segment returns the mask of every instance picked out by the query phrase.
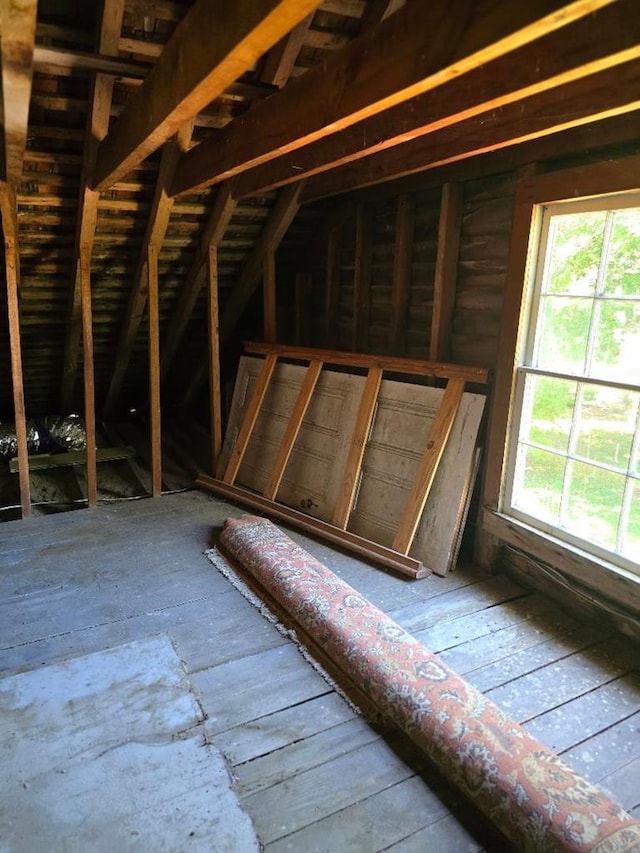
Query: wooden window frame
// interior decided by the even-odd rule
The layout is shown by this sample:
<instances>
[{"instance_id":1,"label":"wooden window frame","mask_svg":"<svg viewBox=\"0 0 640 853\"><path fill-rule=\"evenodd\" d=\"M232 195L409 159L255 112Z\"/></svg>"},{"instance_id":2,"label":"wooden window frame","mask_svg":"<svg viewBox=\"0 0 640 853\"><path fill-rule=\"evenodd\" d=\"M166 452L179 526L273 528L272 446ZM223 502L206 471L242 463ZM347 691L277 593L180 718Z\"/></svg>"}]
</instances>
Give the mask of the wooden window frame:
<instances>
[{"instance_id":1,"label":"wooden window frame","mask_svg":"<svg viewBox=\"0 0 640 853\"><path fill-rule=\"evenodd\" d=\"M518 548L568 577L635 612L640 613L640 577L630 572L504 514L501 510L503 493L503 468L507 463L507 442L511 424L516 355L520 329L526 321L526 294L533 272L543 206L569 199L637 191L640 187L640 156L634 156L541 173L529 168L517 182L510 249L500 328L500 339L490 415L476 557L486 567L494 566L500 546L506 544Z\"/></svg>"}]
</instances>

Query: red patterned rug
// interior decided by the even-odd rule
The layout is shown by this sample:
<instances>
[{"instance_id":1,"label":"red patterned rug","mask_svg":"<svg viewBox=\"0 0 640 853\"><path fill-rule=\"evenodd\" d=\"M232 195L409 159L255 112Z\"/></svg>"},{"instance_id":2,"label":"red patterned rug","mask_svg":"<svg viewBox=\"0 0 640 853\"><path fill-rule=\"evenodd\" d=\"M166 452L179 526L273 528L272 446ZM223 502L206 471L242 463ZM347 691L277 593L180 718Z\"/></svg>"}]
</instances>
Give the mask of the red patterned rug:
<instances>
[{"instance_id":1,"label":"red patterned rug","mask_svg":"<svg viewBox=\"0 0 640 853\"><path fill-rule=\"evenodd\" d=\"M602 791L575 773L552 752L402 628L294 542L270 521L250 515L226 521L219 543L297 623L347 676L360 685L376 706L409 735L447 777L479 807L520 850L604 853L640 853L640 824Z\"/></svg>"}]
</instances>

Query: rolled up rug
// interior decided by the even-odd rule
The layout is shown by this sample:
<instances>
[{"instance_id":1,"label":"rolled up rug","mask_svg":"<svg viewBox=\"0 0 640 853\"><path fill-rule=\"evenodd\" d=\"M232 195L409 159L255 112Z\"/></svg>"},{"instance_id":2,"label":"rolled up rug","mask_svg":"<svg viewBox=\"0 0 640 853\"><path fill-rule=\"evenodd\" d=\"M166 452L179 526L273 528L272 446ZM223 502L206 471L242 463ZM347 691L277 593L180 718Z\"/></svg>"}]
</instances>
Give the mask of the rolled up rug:
<instances>
[{"instance_id":1,"label":"rolled up rug","mask_svg":"<svg viewBox=\"0 0 640 853\"><path fill-rule=\"evenodd\" d=\"M406 631L267 520L249 515L226 521L220 539L221 546L253 576L259 584L324 651L333 662L371 698L372 702L414 741L443 773L521 850L603 853L640 853L640 824L602 791L563 763L557 756Z\"/></svg>"}]
</instances>

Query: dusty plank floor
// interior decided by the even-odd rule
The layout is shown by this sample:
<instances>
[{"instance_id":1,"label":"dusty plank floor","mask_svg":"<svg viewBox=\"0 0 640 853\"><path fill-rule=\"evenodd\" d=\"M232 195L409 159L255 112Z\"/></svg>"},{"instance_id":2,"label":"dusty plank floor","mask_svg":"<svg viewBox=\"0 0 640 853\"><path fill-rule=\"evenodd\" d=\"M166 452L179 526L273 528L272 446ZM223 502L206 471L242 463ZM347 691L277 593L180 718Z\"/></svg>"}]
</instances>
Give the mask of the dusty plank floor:
<instances>
[{"instance_id":1,"label":"dusty plank floor","mask_svg":"<svg viewBox=\"0 0 640 853\"><path fill-rule=\"evenodd\" d=\"M223 518L243 511L197 491L0 525L0 672L7 675L161 633L170 635L203 701L208 736L226 756L236 780L238 794L267 851L460 851L499 850L503 844L401 737L382 736L360 719L287 641L212 566L201 552L213 542ZM405 582L294 533L294 538L408 629L589 778L603 785L629 810L640 816L640 677L637 651L623 639L569 618L559 607L501 576L487 576L472 568L461 568L447 578Z\"/></svg>"}]
</instances>

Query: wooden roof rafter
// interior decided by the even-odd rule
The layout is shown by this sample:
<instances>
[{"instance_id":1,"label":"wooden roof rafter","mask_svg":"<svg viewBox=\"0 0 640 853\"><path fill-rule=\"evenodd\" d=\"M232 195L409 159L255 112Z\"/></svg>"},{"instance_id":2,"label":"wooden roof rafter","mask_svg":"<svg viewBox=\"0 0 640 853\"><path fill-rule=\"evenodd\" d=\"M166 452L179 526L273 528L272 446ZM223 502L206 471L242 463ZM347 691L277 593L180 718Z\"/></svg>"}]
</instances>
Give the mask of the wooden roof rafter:
<instances>
[{"instance_id":1,"label":"wooden roof rafter","mask_svg":"<svg viewBox=\"0 0 640 853\"><path fill-rule=\"evenodd\" d=\"M114 80L111 75L99 73L95 77L87 119L81 177L80 197L78 209L69 311L65 345L60 407L62 412L68 412L71 408L78 366L82 328L82 297L81 253L90 259L94 240L98 213L99 193L90 187L95 167L98 143L108 133ZM98 43L98 52L107 55L117 55L124 11L125 0L104 0Z\"/></svg>"},{"instance_id":2,"label":"wooden roof rafter","mask_svg":"<svg viewBox=\"0 0 640 853\"><path fill-rule=\"evenodd\" d=\"M525 5L510 5L507 14L491 0L439 0L426 6L418 0L411 0L404 7L264 103L259 104L186 154L178 168L172 192L180 194L208 186L332 135L440 86L448 81L561 28L615 0L575 0L565 6L560 0L535 0ZM438 32L438 37L425 51L424 32Z\"/></svg>"},{"instance_id":3,"label":"wooden roof rafter","mask_svg":"<svg viewBox=\"0 0 640 853\"><path fill-rule=\"evenodd\" d=\"M184 122L191 119L221 94L259 59L267 51L319 5L319 0L268 0L260 4L245 0L230 4L220 0L198 0L181 21L144 82L133 94L112 130L100 144L93 189L104 190L124 176L174 134Z\"/></svg>"},{"instance_id":4,"label":"wooden roof rafter","mask_svg":"<svg viewBox=\"0 0 640 853\"><path fill-rule=\"evenodd\" d=\"M249 170L238 177L238 193L240 197L271 189L348 164L507 105L573 82L582 78L625 63L640 54L640 20L635 13L635 0L619 0L593 13L460 77L445 82L438 90L438 98L429 93L419 96L347 129L339 135L331 136Z\"/></svg>"},{"instance_id":5,"label":"wooden roof rafter","mask_svg":"<svg viewBox=\"0 0 640 853\"><path fill-rule=\"evenodd\" d=\"M0 131L0 179L13 185L20 181L27 138L29 107L31 94L36 24L37 0L0 0L0 62L1 66Z\"/></svg>"}]
</instances>

